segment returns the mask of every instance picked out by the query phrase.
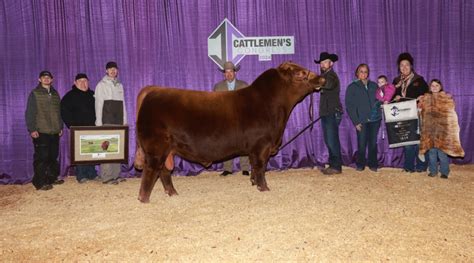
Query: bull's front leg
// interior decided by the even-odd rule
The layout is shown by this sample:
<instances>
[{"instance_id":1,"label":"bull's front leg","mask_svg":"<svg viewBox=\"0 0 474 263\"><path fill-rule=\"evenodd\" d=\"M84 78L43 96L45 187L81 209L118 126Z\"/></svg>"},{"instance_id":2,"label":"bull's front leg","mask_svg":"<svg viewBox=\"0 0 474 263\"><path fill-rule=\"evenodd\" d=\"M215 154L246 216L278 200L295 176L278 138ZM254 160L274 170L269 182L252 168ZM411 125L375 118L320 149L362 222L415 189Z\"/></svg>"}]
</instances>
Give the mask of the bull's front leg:
<instances>
[{"instance_id":1,"label":"bull's front leg","mask_svg":"<svg viewBox=\"0 0 474 263\"><path fill-rule=\"evenodd\" d=\"M257 154L251 154L249 157L251 163L252 169L251 178L250 178L252 185L257 185L257 189L260 191L269 191L270 189L268 188L265 176L266 167L267 165L270 153L269 148L265 149L257 152Z\"/></svg>"}]
</instances>

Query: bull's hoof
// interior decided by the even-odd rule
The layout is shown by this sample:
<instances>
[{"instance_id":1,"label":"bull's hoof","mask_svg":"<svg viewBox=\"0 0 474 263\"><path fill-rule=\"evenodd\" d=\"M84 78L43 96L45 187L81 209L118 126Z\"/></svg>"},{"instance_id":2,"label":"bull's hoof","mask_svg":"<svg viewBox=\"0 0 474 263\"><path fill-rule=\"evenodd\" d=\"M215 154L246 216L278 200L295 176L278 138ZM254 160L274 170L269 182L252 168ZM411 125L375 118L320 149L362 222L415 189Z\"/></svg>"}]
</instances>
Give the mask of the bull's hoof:
<instances>
[{"instance_id":1,"label":"bull's hoof","mask_svg":"<svg viewBox=\"0 0 474 263\"><path fill-rule=\"evenodd\" d=\"M150 201L150 199L148 198L140 197L139 195L138 200L142 203L149 203Z\"/></svg>"},{"instance_id":2,"label":"bull's hoof","mask_svg":"<svg viewBox=\"0 0 474 263\"><path fill-rule=\"evenodd\" d=\"M165 190L165 192L168 196L172 197L170 196L178 195L177 191L174 189L170 189L172 190Z\"/></svg>"},{"instance_id":3,"label":"bull's hoof","mask_svg":"<svg viewBox=\"0 0 474 263\"><path fill-rule=\"evenodd\" d=\"M270 189L266 186L257 186L257 189L262 192L266 191L270 191Z\"/></svg>"}]
</instances>

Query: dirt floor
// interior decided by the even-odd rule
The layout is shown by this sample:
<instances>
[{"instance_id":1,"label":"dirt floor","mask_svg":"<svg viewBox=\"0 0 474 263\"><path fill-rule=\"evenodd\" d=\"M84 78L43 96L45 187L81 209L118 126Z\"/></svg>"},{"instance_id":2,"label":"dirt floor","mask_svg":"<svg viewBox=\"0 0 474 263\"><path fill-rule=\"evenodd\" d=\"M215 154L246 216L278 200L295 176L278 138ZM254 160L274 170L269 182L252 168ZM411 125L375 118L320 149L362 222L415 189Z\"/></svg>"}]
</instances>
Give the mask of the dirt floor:
<instances>
[{"instance_id":1,"label":"dirt floor","mask_svg":"<svg viewBox=\"0 0 474 263\"><path fill-rule=\"evenodd\" d=\"M66 183L48 191L35 191L32 185L0 185L0 192L0 240L1 248L0 261L129 261L191 261L214 262L279 261L403 261L474 262L474 166L452 166L450 179L430 178L424 173L407 174L393 168L384 168L375 173L370 171L358 172L351 168L343 168L343 174L329 177L323 175L316 169L301 169L267 173L267 180L271 191L262 193L250 185L249 178L238 174L221 178L216 171L193 177L172 177L179 196L167 197L160 183L156 185L149 204L137 202L140 178L132 178L118 185L104 185L98 182L78 184L73 176L66 179Z\"/></svg>"}]
</instances>

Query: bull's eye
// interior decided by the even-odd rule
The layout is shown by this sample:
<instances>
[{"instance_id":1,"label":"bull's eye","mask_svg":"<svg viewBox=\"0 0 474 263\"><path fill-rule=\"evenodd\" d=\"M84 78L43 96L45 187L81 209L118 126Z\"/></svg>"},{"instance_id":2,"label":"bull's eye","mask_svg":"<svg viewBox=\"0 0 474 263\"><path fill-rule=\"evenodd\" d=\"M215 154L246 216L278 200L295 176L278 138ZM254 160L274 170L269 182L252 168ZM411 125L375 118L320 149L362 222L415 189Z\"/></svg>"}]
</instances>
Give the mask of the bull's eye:
<instances>
[{"instance_id":1,"label":"bull's eye","mask_svg":"<svg viewBox=\"0 0 474 263\"><path fill-rule=\"evenodd\" d=\"M309 75L310 73L311 72L307 71L304 77L305 82L306 81L309 79Z\"/></svg>"}]
</instances>

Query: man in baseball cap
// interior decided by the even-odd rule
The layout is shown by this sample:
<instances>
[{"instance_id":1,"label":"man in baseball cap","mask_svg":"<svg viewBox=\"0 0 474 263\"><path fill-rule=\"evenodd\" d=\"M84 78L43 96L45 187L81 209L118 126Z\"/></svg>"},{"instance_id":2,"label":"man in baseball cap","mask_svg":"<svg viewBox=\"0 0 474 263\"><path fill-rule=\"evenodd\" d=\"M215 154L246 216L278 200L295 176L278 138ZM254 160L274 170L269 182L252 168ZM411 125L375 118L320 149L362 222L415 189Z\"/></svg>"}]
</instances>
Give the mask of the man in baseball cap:
<instances>
[{"instance_id":1,"label":"man in baseball cap","mask_svg":"<svg viewBox=\"0 0 474 263\"><path fill-rule=\"evenodd\" d=\"M34 147L34 173L32 183L37 190L49 190L53 188L53 184L62 184L64 181L58 178L60 174L60 166L58 161L59 149L59 138L62 134L62 128L63 124L60 114L60 95L52 85L53 79L51 72L45 70L40 72L37 87L32 90L28 98L27 107L25 113L25 117L27 128L33 141Z\"/></svg>"}]
</instances>

